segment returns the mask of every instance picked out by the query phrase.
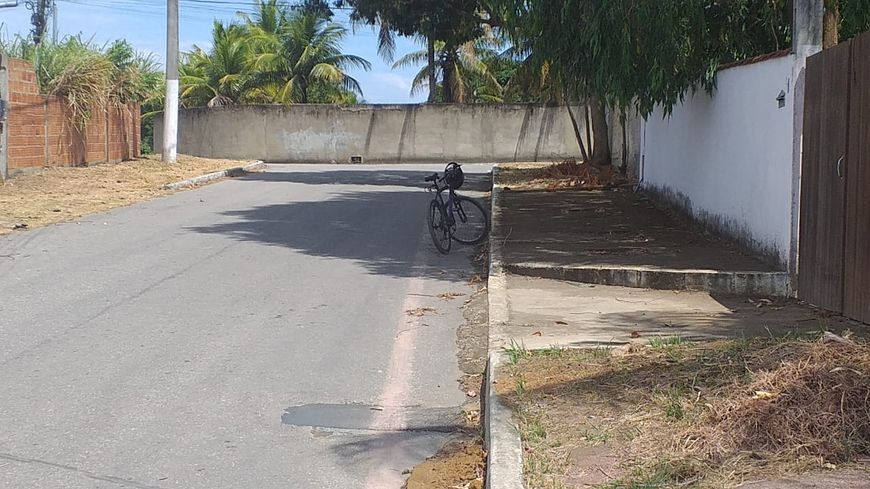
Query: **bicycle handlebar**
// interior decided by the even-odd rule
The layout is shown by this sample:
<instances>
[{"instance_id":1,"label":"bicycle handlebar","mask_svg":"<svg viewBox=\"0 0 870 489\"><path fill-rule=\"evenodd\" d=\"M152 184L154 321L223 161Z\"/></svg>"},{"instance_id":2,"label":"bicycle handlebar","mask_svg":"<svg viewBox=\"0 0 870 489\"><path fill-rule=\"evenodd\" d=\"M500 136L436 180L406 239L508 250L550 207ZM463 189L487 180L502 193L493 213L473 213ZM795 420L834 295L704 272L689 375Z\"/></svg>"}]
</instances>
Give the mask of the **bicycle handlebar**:
<instances>
[{"instance_id":1,"label":"bicycle handlebar","mask_svg":"<svg viewBox=\"0 0 870 489\"><path fill-rule=\"evenodd\" d=\"M433 173L433 174L429 176L424 179L427 182L436 182L438 179L439 178L437 173Z\"/></svg>"}]
</instances>

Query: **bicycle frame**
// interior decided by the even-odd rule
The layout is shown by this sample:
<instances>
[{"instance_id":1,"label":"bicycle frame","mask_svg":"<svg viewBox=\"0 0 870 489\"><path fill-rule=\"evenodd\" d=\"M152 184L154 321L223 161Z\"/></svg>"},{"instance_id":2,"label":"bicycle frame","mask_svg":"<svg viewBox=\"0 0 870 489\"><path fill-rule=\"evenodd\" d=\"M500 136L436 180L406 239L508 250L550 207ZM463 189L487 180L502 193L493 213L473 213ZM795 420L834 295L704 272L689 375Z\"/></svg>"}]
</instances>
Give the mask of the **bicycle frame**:
<instances>
[{"instance_id":1,"label":"bicycle frame","mask_svg":"<svg viewBox=\"0 0 870 489\"><path fill-rule=\"evenodd\" d=\"M436 191L436 195L435 199L443 210L446 210L447 221L447 225L451 227L455 226L456 222L454 214L455 205L454 204L456 194L454 190L447 185L441 186L437 181L428 189ZM446 189L448 192L447 202L444 201L443 193Z\"/></svg>"}]
</instances>

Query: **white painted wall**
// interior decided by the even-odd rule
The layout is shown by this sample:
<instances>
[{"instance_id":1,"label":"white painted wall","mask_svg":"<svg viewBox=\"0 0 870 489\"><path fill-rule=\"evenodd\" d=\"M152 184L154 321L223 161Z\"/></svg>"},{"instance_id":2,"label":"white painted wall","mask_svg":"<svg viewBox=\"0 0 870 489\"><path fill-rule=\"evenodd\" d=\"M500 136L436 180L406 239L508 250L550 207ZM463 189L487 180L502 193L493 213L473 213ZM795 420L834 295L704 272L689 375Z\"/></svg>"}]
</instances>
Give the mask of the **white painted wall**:
<instances>
[{"instance_id":1,"label":"white painted wall","mask_svg":"<svg viewBox=\"0 0 870 489\"><path fill-rule=\"evenodd\" d=\"M786 56L724 70L718 74L717 88L712 97L703 91L688 95L683 103L675 107L669 119L658 109L641 125L641 186L667 198L716 231L734 237L747 248L776 260L785 269L790 257L792 216L794 99L793 80L794 55ZM780 91L786 92L785 107L779 108L776 98Z\"/></svg>"}]
</instances>

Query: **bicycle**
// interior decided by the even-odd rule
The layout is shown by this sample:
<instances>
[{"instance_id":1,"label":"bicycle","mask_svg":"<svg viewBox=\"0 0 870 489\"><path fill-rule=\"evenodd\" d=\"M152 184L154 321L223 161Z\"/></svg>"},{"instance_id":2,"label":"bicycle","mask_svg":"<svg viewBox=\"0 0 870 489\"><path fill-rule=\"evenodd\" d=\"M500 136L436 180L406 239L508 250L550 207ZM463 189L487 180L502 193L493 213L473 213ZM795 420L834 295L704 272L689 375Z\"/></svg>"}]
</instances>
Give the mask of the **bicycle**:
<instances>
[{"instance_id":1,"label":"bicycle","mask_svg":"<svg viewBox=\"0 0 870 489\"><path fill-rule=\"evenodd\" d=\"M478 244L484 240L489 230L490 223L489 218L482 205L473 199L457 194L456 190L461 187L464 182L464 174L459 163L451 162L446 166L443 177L439 177L438 172L426 177L424 181L433 183L426 189L437 193L430 203L427 219L429 230L436 249L443 254L448 254L451 248L452 241L468 245ZM448 191L446 201L443 195L444 191Z\"/></svg>"}]
</instances>

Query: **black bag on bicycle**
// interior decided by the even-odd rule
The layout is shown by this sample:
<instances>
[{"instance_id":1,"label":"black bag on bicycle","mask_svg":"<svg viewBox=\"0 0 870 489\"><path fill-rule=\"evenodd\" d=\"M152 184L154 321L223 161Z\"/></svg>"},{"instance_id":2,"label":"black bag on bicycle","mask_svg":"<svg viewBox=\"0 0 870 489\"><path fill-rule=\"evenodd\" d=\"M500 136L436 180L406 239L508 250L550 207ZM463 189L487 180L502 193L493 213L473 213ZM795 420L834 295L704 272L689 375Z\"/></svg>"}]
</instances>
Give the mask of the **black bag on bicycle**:
<instances>
[{"instance_id":1,"label":"black bag on bicycle","mask_svg":"<svg viewBox=\"0 0 870 489\"><path fill-rule=\"evenodd\" d=\"M454 190L458 189L464 184L464 173L461 168L461 165L455 162L451 162L446 166L444 174L444 180L451 189Z\"/></svg>"}]
</instances>

